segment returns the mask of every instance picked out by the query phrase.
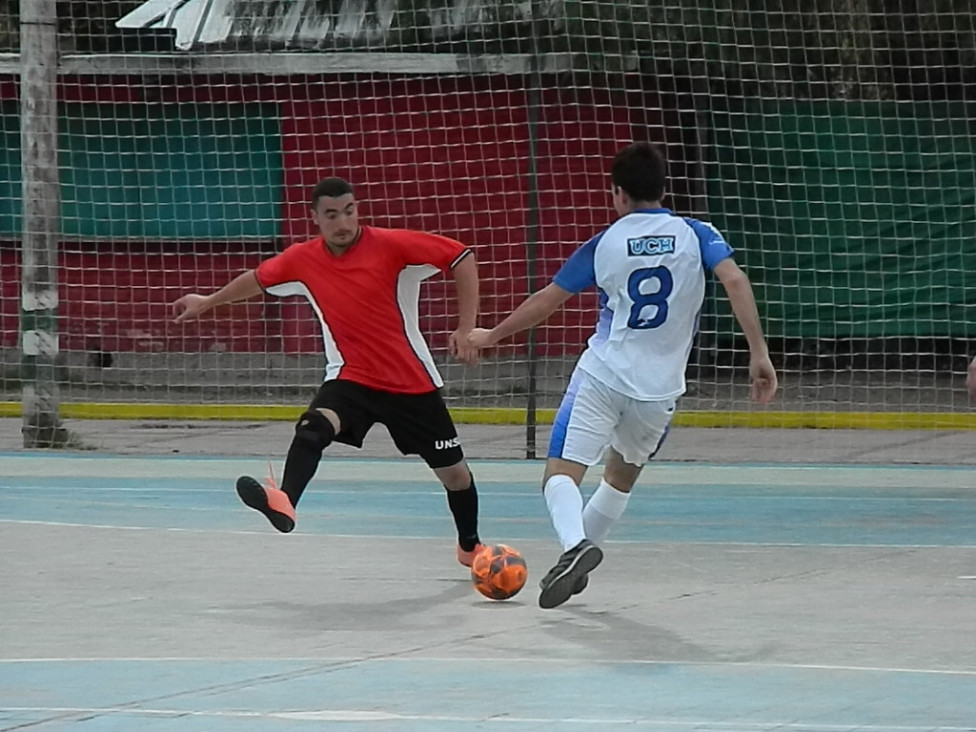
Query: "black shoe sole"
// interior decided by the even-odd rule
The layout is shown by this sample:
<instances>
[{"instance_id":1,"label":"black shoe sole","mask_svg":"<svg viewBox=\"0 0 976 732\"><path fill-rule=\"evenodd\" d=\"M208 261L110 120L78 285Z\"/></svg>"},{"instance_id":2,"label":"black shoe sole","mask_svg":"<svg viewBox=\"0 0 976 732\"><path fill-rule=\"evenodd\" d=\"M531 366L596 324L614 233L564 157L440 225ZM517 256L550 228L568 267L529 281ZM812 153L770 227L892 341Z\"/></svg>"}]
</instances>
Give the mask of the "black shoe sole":
<instances>
[{"instance_id":1,"label":"black shoe sole","mask_svg":"<svg viewBox=\"0 0 976 732\"><path fill-rule=\"evenodd\" d=\"M267 497L263 487L254 479L248 476L242 476L237 480L236 487L237 492L243 503L249 507L262 513L279 532L288 533L294 529L295 524L291 517L271 509L267 501Z\"/></svg>"},{"instance_id":2,"label":"black shoe sole","mask_svg":"<svg viewBox=\"0 0 976 732\"><path fill-rule=\"evenodd\" d=\"M580 592L586 585L586 575L600 564L603 559L603 552L597 545L590 545L580 552L566 570L552 581L547 587L543 588L539 596L539 606L544 609L552 609L566 602L571 596Z\"/></svg>"}]
</instances>

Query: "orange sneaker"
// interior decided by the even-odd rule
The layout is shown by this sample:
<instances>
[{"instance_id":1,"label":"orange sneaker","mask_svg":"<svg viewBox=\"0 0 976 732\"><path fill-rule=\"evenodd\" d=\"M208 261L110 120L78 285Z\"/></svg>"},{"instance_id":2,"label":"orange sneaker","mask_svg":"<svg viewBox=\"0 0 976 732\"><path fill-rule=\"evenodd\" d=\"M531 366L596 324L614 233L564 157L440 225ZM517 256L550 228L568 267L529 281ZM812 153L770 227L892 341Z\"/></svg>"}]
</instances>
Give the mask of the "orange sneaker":
<instances>
[{"instance_id":1,"label":"orange sneaker","mask_svg":"<svg viewBox=\"0 0 976 732\"><path fill-rule=\"evenodd\" d=\"M466 567L471 567L475 557L481 550L485 548L482 543L478 543L471 551L464 551L458 544L457 549L457 559L460 564Z\"/></svg>"},{"instance_id":2,"label":"orange sneaker","mask_svg":"<svg viewBox=\"0 0 976 732\"><path fill-rule=\"evenodd\" d=\"M282 533L291 532L294 528L296 520L295 510L288 496L278 488L272 474L267 478L265 486L250 476L242 476L237 480L236 487L237 492L244 504L264 514L275 528Z\"/></svg>"}]
</instances>

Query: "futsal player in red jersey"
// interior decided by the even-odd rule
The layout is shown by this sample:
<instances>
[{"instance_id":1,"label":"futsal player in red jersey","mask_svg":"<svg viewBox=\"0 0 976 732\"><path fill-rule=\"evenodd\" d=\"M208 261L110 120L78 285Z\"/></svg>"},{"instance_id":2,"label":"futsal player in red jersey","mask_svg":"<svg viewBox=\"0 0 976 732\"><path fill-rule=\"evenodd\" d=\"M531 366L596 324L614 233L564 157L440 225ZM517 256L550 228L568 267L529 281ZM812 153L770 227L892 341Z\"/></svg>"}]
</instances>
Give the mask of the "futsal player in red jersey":
<instances>
[{"instance_id":1,"label":"futsal player in red jersey","mask_svg":"<svg viewBox=\"0 0 976 732\"><path fill-rule=\"evenodd\" d=\"M371 427L378 422L386 426L400 453L420 455L444 486L458 534L457 559L469 567L478 548L478 499L474 480L463 455L455 426L440 393L443 383L417 322L420 282L440 272L451 272L457 285L458 326L449 339L450 352L461 361L473 365L479 352L466 341L477 320L479 287L476 262L471 250L455 240L429 233L360 225L353 187L341 178L327 178L316 184L311 197L312 218L321 235L293 245L242 274L211 295L185 294L173 303L176 323L192 320L218 306L267 293L276 297L305 296L320 321L327 363L324 382L299 420L287 455L280 488L270 479L263 485L249 475L238 478L236 491L246 505L263 513L279 532L292 532L296 519L295 507L317 469L324 449L334 441L359 447Z\"/></svg>"}]
</instances>

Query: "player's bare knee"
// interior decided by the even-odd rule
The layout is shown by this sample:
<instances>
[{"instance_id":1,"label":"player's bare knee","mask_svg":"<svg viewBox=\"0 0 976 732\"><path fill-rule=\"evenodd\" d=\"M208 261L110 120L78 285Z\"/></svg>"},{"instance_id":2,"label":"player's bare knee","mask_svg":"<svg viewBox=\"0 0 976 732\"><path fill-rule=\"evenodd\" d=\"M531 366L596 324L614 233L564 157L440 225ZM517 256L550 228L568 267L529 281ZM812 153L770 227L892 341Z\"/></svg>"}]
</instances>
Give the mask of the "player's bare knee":
<instances>
[{"instance_id":1,"label":"player's bare knee","mask_svg":"<svg viewBox=\"0 0 976 732\"><path fill-rule=\"evenodd\" d=\"M326 417L331 423L337 435L341 430L339 416L333 410L324 408L317 408L316 411Z\"/></svg>"},{"instance_id":2,"label":"player's bare knee","mask_svg":"<svg viewBox=\"0 0 976 732\"><path fill-rule=\"evenodd\" d=\"M556 475L565 475L569 477L579 486L582 482L588 469L587 465L573 461L560 458L548 458L542 483L543 489L550 478Z\"/></svg>"},{"instance_id":3,"label":"player's bare knee","mask_svg":"<svg viewBox=\"0 0 976 732\"><path fill-rule=\"evenodd\" d=\"M319 410L310 410L303 413L300 417L295 429L295 438L311 444L320 449L327 447L334 439L336 435L336 430L331 420Z\"/></svg>"},{"instance_id":4,"label":"player's bare knee","mask_svg":"<svg viewBox=\"0 0 976 732\"><path fill-rule=\"evenodd\" d=\"M434 472L445 488L449 491L458 491L467 490L470 486L472 482L472 475L465 461L462 461L454 465L435 469Z\"/></svg>"},{"instance_id":5,"label":"player's bare knee","mask_svg":"<svg viewBox=\"0 0 976 732\"><path fill-rule=\"evenodd\" d=\"M619 491L626 493L631 491L644 466L634 465L626 462L616 450L610 449L607 455L603 477L605 481Z\"/></svg>"}]
</instances>

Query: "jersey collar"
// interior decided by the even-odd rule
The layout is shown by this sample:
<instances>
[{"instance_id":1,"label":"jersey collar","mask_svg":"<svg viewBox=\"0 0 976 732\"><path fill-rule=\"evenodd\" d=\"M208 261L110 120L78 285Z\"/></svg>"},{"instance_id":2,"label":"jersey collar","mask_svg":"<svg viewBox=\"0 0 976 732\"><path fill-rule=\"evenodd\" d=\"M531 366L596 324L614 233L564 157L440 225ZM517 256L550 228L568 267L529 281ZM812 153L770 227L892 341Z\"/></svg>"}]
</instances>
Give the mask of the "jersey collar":
<instances>
[{"instance_id":1,"label":"jersey collar","mask_svg":"<svg viewBox=\"0 0 976 732\"><path fill-rule=\"evenodd\" d=\"M664 214L671 214L673 213L670 209L666 208L639 208L641 209L636 209L628 213L635 213Z\"/></svg>"}]
</instances>

